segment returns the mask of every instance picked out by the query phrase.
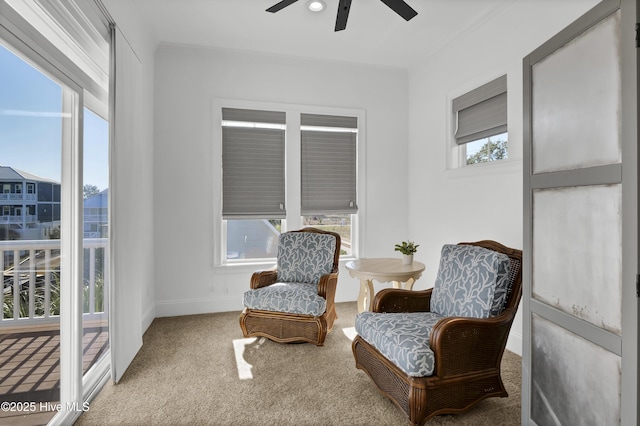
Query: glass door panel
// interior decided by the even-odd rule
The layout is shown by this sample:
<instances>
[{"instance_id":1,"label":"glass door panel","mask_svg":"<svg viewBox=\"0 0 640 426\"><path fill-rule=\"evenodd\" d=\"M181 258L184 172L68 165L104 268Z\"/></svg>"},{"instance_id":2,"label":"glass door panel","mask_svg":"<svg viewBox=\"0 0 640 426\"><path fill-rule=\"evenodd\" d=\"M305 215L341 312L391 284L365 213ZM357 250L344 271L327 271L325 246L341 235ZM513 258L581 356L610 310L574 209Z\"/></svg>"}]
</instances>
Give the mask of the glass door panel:
<instances>
[{"instance_id":1,"label":"glass door panel","mask_svg":"<svg viewBox=\"0 0 640 426\"><path fill-rule=\"evenodd\" d=\"M30 405L14 405L15 411L0 410L0 417L16 417L43 411L55 415L54 407L60 400L60 333L61 283L66 273L61 266L60 238L66 231L61 228L61 171L64 130L71 118L71 112L64 110L63 96L70 90L18 56L0 42L0 173L3 191L0 197L0 272L2 287L0 294L3 311L0 327L0 400L26 403ZM40 421L46 421L48 414L40 414Z\"/></svg>"},{"instance_id":2,"label":"glass door panel","mask_svg":"<svg viewBox=\"0 0 640 426\"><path fill-rule=\"evenodd\" d=\"M83 237L84 257L82 298L83 304L83 375L106 353L108 347L108 312L109 266L109 192L108 188L109 176L109 143L108 122L85 107L84 111L83 166Z\"/></svg>"},{"instance_id":3,"label":"glass door panel","mask_svg":"<svg viewBox=\"0 0 640 426\"><path fill-rule=\"evenodd\" d=\"M539 425L569 425L573 424L614 425L619 423L621 377L619 373L621 368L621 358L597 345L535 314L532 319L533 339L532 344L535 355L532 366L533 383L531 395L531 418Z\"/></svg>"},{"instance_id":4,"label":"glass door panel","mask_svg":"<svg viewBox=\"0 0 640 426\"><path fill-rule=\"evenodd\" d=\"M622 231L621 222L622 192L619 185L598 185L534 190L533 195L533 214L535 221L533 236L533 268L532 295L535 299L617 335L621 334Z\"/></svg>"},{"instance_id":5,"label":"glass door panel","mask_svg":"<svg viewBox=\"0 0 640 426\"><path fill-rule=\"evenodd\" d=\"M533 173L550 172L619 163L621 159L620 124L619 119L621 107L620 32L620 13L609 15L605 20L571 41L565 46L532 66L535 82L533 86L532 113L533 136L535 141L533 147Z\"/></svg>"}]
</instances>

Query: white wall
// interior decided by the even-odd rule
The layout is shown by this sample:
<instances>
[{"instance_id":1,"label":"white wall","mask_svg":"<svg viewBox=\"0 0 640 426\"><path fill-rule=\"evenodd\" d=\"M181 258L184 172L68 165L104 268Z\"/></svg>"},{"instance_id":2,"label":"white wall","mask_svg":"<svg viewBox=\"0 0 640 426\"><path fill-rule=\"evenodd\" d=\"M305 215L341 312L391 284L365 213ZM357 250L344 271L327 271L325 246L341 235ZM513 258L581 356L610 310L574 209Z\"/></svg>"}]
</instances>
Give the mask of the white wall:
<instances>
[{"instance_id":1,"label":"white wall","mask_svg":"<svg viewBox=\"0 0 640 426\"><path fill-rule=\"evenodd\" d=\"M492 239L512 247L521 249L523 245L523 178L522 155L523 116L522 59L537 47L596 4L597 0L521 1L513 2L492 19L433 56L409 69L409 171L410 193L408 208L410 236L421 244L419 259L427 264L425 275L416 284L416 288L431 287L437 272L440 248L446 243ZM509 160L501 164L484 165L463 170L448 169L448 150L453 144L451 136L450 100L505 73L508 79ZM522 350L522 321L520 309L513 326L508 348L520 354Z\"/></svg>"},{"instance_id":2,"label":"white wall","mask_svg":"<svg viewBox=\"0 0 640 426\"><path fill-rule=\"evenodd\" d=\"M214 185L219 185L219 169L214 168L213 132L219 131L213 124L212 103L216 98L330 107L364 109L366 114L366 158L360 158L367 170L365 202L359 205L364 217L363 237L366 257L394 256L393 245L407 236L407 177L408 103L407 74L405 70L313 61L274 56L181 46L160 45L155 57L155 88L154 205L156 316L168 316L242 309L242 294L248 289L251 272L261 267L213 267L214 228L212 222L215 210L220 208L219 200L214 200ZM360 285L342 267L340 273L336 301L356 300Z\"/></svg>"}]
</instances>

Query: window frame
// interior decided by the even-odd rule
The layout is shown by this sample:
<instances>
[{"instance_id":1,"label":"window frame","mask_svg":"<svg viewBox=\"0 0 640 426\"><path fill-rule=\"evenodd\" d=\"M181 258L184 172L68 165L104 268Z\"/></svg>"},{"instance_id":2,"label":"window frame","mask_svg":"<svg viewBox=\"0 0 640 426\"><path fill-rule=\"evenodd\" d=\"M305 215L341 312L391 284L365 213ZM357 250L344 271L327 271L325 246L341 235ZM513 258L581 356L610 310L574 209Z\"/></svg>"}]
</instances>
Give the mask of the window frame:
<instances>
[{"instance_id":1,"label":"window frame","mask_svg":"<svg viewBox=\"0 0 640 426\"><path fill-rule=\"evenodd\" d=\"M358 123L357 158L357 172L356 176L358 212L353 214L351 226L352 240L351 255L341 257L341 261L357 257L363 253L361 249L364 245L362 229L364 225L364 211L366 188L365 182L366 170L364 162L359 160L366 158L366 115L364 109L333 107L324 107L300 104L289 104L255 101L247 101L231 99L214 98L212 103L213 127L212 144L213 150L213 252L212 267L217 268L238 267L244 265L257 265L266 264L273 265L275 258L252 259L227 261L226 256L227 222L222 217L222 107L243 109L285 111L286 115L285 146L285 202L286 218L281 221L282 232L303 228L303 217L301 211L301 146L300 115L304 113L330 115L341 115L357 117Z\"/></svg>"},{"instance_id":2,"label":"window frame","mask_svg":"<svg viewBox=\"0 0 640 426\"><path fill-rule=\"evenodd\" d=\"M511 83L507 73L502 72L497 76L494 75L477 80L473 83L448 94L446 101L446 106L448 126L448 136L446 139L447 148L446 169L451 170L461 170L476 169L480 167L493 166L500 164L510 163L514 157L512 153L512 144L509 144L509 128L510 116L509 111L510 105L509 98L509 86ZM458 143L456 138L457 122L458 117L454 110L453 106L455 101L480 90L484 87L494 84L499 80L505 78L505 92L507 99L507 130L494 135L486 136L463 143ZM507 158L494 161L490 161L472 164L467 164L467 145L478 140L487 139L504 133L507 133ZM487 99L480 99L477 104L480 103Z\"/></svg>"}]
</instances>

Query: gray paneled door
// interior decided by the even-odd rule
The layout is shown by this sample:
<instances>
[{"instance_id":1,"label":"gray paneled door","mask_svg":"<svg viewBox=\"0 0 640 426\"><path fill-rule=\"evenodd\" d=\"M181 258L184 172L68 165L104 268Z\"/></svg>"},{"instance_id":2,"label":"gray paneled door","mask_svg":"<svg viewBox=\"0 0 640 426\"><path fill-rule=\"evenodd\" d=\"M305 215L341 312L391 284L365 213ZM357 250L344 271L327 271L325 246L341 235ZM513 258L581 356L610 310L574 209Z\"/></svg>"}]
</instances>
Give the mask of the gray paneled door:
<instances>
[{"instance_id":1,"label":"gray paneled door","mask_svg":"<svg viewBox=\"0 0 640 426\"><path fill-rule=\"evenodd\" d=\"M637 75L637 56L635 44L636 0L610 0L601 3L524 59L524 214L525 269L524 276L523 424L554 425L637 425L637 346L638 340L636 278L638 272Z\"/></svg>"}]
</instances>

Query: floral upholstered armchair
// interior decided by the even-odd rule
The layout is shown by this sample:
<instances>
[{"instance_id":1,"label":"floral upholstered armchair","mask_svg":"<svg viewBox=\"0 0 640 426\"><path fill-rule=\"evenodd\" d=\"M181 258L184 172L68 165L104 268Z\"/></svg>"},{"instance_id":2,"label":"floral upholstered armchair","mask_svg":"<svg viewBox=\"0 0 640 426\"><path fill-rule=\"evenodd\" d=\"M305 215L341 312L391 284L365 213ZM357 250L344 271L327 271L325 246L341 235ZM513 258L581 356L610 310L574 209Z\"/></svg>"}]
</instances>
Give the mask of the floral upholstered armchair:
<instances>
[{"instance_id":1,"label":"floral upholstered armchair","mask_svg":"<svg viewBox=\"0 0 640 426\"><path fill-rule=\"evenodd\" d=\"M274 270L255 272L252 276L249 290L244 293L243 301L245 308L240 318L240 325L245 337L262 336L278 342L309 342L321 346L337 317L334 303L338 274L338 265L341 241L339 234L312 228L305 228L298 231L290 231L280 235L278 246L277 264Z\"/></svg>"},{"instance_id":2,"label":"floral upholstered armchair","mask_svg":"<svg viewBox=\"0 0 640 426\"><path fill-rule=\"evenodd\" d=\"M386 289L375 295L373 311L360 313L356 318L356 330L358 334L352 345L356 366L366 372L381 391L408 415L410 425L421 425L434 415L461 412L488 397L507 396L500 374L500 366L509 333L521 296L521 276L522 252L491 241L455 244L442 247L439 269L434 288L422 291L411 291L399 289Z\"/></svg>"}]
</instances>

